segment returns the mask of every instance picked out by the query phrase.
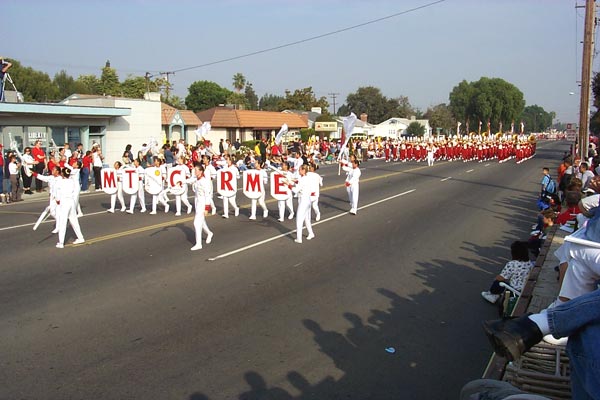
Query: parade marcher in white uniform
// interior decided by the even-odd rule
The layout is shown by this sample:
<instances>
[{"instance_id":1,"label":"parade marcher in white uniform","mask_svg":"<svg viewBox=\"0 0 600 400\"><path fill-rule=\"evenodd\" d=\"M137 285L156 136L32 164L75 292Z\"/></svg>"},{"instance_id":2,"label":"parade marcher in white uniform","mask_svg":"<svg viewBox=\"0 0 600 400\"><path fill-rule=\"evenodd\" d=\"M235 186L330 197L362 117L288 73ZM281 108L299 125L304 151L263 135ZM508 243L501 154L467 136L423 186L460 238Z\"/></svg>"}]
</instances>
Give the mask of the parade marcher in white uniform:
<instances>
[{"instance_id":1,"label":"parade marcher in white uniform","mask_svg":"<svg viewBox=\"0 0 600 400\"><path fill-rule=\"evenodd\" d=\"M278 200L279 219L280 223L284 221L286 206L290 212L288 217L291 221L294 217L293 198L291 190L285 200ZM282 174L286 183L291 187L294 183L294 175L289 169L289 164L285 162L282 165L282 169L279 173L278 171L272 173Z\"/></svg>"},{"instance_id":2,"label":"parade marcher in white uniform","mask_svg":"<svg viewBox=\"0 0 600 400\"><path fill-rule=\"evenodd\" d=\"M191 182L195 197L195 209L194 226L196 243L190 250L194 251L197 250L202 249L202 231L206 232L206 243L209 244L212 240L213 234L208 227L205 217L207 212L207 206L209 206L209 196L212 191L212 184L210 180L211 179L204 175L204 167L199 161L194 164L194 176L188 180L186 184Z\"/></svg>"},{"instance_id":3,"label":"parade marcher in white uniform","mask_svg":"<svg viewBox=\"0 0 600 400\"><path fill-rule=\"evenodd\" d=\"M320 188L323 184L323 177L316 173L318 166L312 162L309 166L309 171L306 175L310 178L311 184L311 202L312 208L315 212L315 220L319 222L321 217L318 204L319 200L320 192Z\"/></svg>"},{"instance_id":4,"label":"parade marcher in white uniform","mask_svg":"<svg viewBox=\"0 0 600 400\"><path fill-rule=\"evenodd\" d=\"M74 201L75 195L75 188L76 184L74 180L69 179L70 173L66 168L62 170L63 178L56 181L56 196L55 200L57 204L57 211L59 226L59 240L55 247L60 248L64 248L64 242L67 226L67 222L69 222L77 237L73 244L79 244L84 243L84 239L80 227L75 209L75 205Z\"/></svg>"},{"instance_id":5,"label":"parade marcher in white uniform","mask_svg":"<svg viewBox=\"0 0 600 400\"><path fill-rule=\"evenodd\" d=\"M292 159L293 163L293 171L296 179L299 179L300 175L299 173L300 167L304 164L304 160L302 158L300 153L299 152L295 154L295 158Z\"/></svg>"},{"instance_id":6,"label":"parade marcher in white uniform","mask_svg":"<svg viewBox=\"0 0 600 400\"><path fill-rule=\"evenodd\" d=\"M70 177L75 183L75 207L78 217L82 217L83 215L79 200L80 196L81 189L80 180L80 173L82 166L82 161L78 160L75 165L76 166L72 166L68 163L69 162L65 163L65 168L69 169L70 173Z\"/></svg>"},{"instance_id":7,"label":"parade marcher in white uniform","mask_svg":"<svg viewBox=\"0 0 600 400\"><path fill-rule=\"evenodd\" d=\"M176 216L181 216L181 203L183 202L187 207L187 214L191 214L193 208L191 204L188 199L188 185L184 183L185 186L182 188L184 189L183 193L179 195L175 195L176 209ZM191 177L190 171L188 167L185 163L185 157L178 157L176 161L177 163L174 169L181 169L186 181L188 179Z\"/></svg>"},{"instance_id":8,"label":"parade marcher in white uniform","mask_svg":"<svg viewBox=\"0 0 600 400\"><path fill-rule=\"evenodd\" d=\"M50 199L49 205L42 215L47 212L55 219L55 228L52 233L59 233L59 227L58 216L56 212L57 208L56 197L56 182L62 178L61 174L61 170L59 166L55 166L51 171L52 175L48 176L40 175L36 172L33 173L36 179L47 183ZM41 216L39 217L42 219L45 217Z\"/></svg>"},{"instance_id":9,"label":"parade marcher in white uniform","mask_svg":"<svg viewBox=\"0 0 600 400\"><path fill-rule=\"evenodd\" d=\"M351 159L351 167L347 166L342 166L343 170L347 172L347 176L345 182L351 208L350 211L351 214L356 215L358 206L359 192L359 180L361 175L361 171L359 168L359 162L355 159Z\"/></svg>"},{"instance_id":10,"label":"parade marcher in white uniform","mask_svg":"<svg viewBox=\"0 0 600 400\"><path fill-rule=\"evenodd\" d=\"M163 189L158 195L153 195L152 200L152 211L150 212L151 216L156 214L157 207L157 203L160 201L164 208L167 214L169 210L168 198L166 194L167 189L165 187L166 179L166 166L164 158L156 157L154 160L154 167L160 168L162 179L163 185Z\"/></svg>"},{"instance_id":11,"label":"parade marcher in white uniform","mask_svg":"<svg viewBox=\"0 0 600 400\"><path fill-rule=\"evenodd\" d=\"M125 201L124 199L122 186L123 174L123 170L122 163L117 160L114 164L114 169L116 170L117 184L117 191L115 194L111 194L111 207L106 211L110 213L115 213L116 200L118 199L121 206L120 212L126 211Z\"/></svg>"},{"instance_id":12,"label":"parade marcher in white uniform","mask_svg":"<svg viewBox=\"0 0 600 400\"><path fill-rule=\"evenodd\" d=\"M311 193L311 179L307 175L308 169L308 165L301 165L298 170L300 177L296 186L292 189L294 193L298 193L298 203L296 215L296 230L297 237L295 240L296 243L302 243L302 231L303 227L305 225L308 233L307 240L310 240L315 237L312 227L311 220L311 201L310 197Z\"/></svg>"},{"instance_id":13,"label":"parade marcher in white uniform","mask_svg":"<svg viewBox=\"0 0 600 400\"><path fill-rule=\"evenodd\" d=\"M251 199L251 214L249 218L251 220L256 220L256 214L257 202L263 210L263 218L268 218L268 209L265 202L266 194L266 187L268 180L268 176L267 172L263 168L264 163L258 161L255 166L255 170L259 171L260 177L263 183L263 190L260 197L257 199Z\"/></svg>"},{"instance_id":14,"label":"parade marcher in white uniform","mask_svg":"<svg viewBox=\"0 0 600 400\"><path fill-rule=\"evenodd\" d=\"M142 213L146 212L145 197L144 181L145 175L145 169L141 165L139 158L135 158L133 162L135 168L138 175L139 183L137 194L132 195L131 197L129 210L127 210L127 213L132 214L134 213L135 204L138 199L140 204Z\"/></svg>"},{"instance_id":15,"label":"parade marcher in white uniform","mask_svg":"<svg viewBox=\"0 0 600 400\"><path fill-rule=\"evenodd\" d=\"M434 163L434 156L437 149L434 144L429 144L427 147L427 160L428 166L432 166Z\"/></svg>"},{"instance_id":16,"label":"parade marcher in white uniform","mask_svg":"<svg viewBox=\"0 0 600 400\"><path fill-rule=\"evenodd\" d=\"M229 218L228 212L230 204L234 209L234 214L236 217L239 216L239 208L236 202L236 195L229 197L223 197L223 207L224 209L223 214L223 218ZM237 167L233 163L231 156L227 155L225 159L227 163L227 166L223 168L223 171L229 171L233 174L233 179L239 179L240 177L239 171Z\"/></svg>"},{"instance_id":17,"label":"parade marcher in white uniform","mask_svg":"<svg viewBox=\"0 0 600 400\"><path fill-rule=\"evenodd\" d=\"M211 208L212 215L216 215L216 207L214 201L214 186L213 182L216 181L216 176L217 172L215 168L212 164L210 159L207 155L202 157L202 162L204 166L204 174L211 182L211 191L209 199ZM224 166L228 165L227 164L226 160L224 160Z\"/></svg>"}]
</instances>

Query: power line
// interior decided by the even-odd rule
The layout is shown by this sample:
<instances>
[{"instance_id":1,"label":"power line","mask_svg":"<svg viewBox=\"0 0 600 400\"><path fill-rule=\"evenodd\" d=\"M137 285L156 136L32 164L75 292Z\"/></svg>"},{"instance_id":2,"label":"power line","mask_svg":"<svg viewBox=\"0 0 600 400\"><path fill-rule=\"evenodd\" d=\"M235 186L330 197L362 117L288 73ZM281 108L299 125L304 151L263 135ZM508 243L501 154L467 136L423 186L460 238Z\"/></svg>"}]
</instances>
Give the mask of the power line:
<instances>
[{"instance_id":1,"label":"power line","mask_svg":"<svg viewBox=\"0 0 600 400\"><path fill-rule=\"evenodd\" d=\"M173 73L186 71L205 67L226 62L261 54L304 43L340 33L393 18L398 16L403 15L417 11L446 1L447 0L438 0L420 6L403 11L355 25L315 36L284 44L244 54L219 60L207 63L189 67L173 70Z\"/></svg>"},{"instance_id":2,"label":"power line","mask_svg":"<svg viewBox=\"0 0 600 400\"><path fill-rule=\"evenodd\" d=\"M328 93L328 95L332 98L333 106L333 113L335 116L336 112L336 97L341 94L339 93Z\"/></svg>"}]
</instances>

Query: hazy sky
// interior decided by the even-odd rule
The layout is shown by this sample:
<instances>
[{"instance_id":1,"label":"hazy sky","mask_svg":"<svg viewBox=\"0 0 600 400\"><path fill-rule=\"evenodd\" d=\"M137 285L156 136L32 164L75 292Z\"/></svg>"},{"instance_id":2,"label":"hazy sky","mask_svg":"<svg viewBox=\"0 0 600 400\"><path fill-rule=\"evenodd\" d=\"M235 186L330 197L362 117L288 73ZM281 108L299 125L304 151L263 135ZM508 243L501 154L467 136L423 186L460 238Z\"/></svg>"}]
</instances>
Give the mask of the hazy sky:
<instances>
[{"instance_id":1,"label":"hazy sky","mask_svg":"<svg viewBox=\"0 0 600 400\"><path fill-rule=\"evenodd\" d=\"M576 9L574 0L446 0L441 3L356 29L267 53L210 66L176 73L171 79L175 86L175 94L185 97L189 85L195 80L211 80L232 90L232 76L239 71L251 82L259 96L265 93L283 95L284 90L312 86L317 96L338 93L337 106L344 102L347 95L361 86L377 86L388 97L407 96L412 104L424 110L429 106L448 101L449 91L463 79L474 81L483 76L503 78L523 91L527 105L536 104L556 113L561 122L578 122L579 91L584 9ZM182 1L131 0L78 1L2 0L3 36L0 55L19 60L25 65L47 72L51 77L62 68L75 78L81 74L99 74L108 58L122 80L131 74L143 76L145 72L171 71L199 65L312 37L428 4L436 0L258 0Z\"/></svg>"}]
</instances>

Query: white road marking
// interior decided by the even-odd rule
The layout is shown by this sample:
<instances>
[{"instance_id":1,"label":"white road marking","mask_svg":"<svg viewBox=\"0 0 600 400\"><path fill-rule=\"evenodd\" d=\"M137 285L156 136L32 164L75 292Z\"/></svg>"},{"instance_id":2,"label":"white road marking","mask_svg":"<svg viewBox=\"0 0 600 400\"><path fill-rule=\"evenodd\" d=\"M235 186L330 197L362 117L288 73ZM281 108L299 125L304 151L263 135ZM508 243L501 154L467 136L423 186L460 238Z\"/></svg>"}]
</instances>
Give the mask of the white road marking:
<instances>
[{"instance_id":1,"label":"white road marking","mask_svg":"<svg viewBox=\"0 0 600 400\"><path fill-rule=\"evenodd\" d=\"M208 261L213 261L221 259L262 245L284 237L289 236L297 232L296 228L294 230L281 234L275 236L237 249L214 257L208 258ZM363 206L357 209L360 210L385 202L413 192L417 189L412 189L377 201ZM340 214L336 215L312 224L313 226L328 222L341 217L349 215L348 211Z\"/></svg>"},{"instance_id":2,"label":"white road marking","mask_svg":"<svg viewBox=\"0 0 600 400\"><path fill-rule=\"evenodd\" d=\"M36 222L32 222L34 223L31 223L19 225L0 228L0 231L2 231L20 228L30 226L34 226ZM101 214L105 214L108 212L105 210L103 211L88 213L84 214L83 217L78 218L82 218L88 216L96 215ZM56 221L53 219L48 218L48 219L44 221L40 224L53 223Z\"/></svg>"},{"instance_id":3,"label":"white road marking","mask_svg":"<svg viewBox=\"0 0 600 400\"><path fill-rule=\"evenodd\" d=\"M483 166L487 167L491 165L492 164L487 163L489 164L486 164Z\"/></svg>"},{"instance_id":4,"label":"white road marking","mask_svg":"<svg viewBox=\"0 0 600 400\"><path fill-rule=\"evenodd\" d=\"M441 179L441 182L447 181L448 180L452 178L453 177L446 177L448 178Z\"/></svg>"},{"instance_id":5,"label":"white road marking","mask_svg":"<svg viewBox=\"0 0 600 400\"><path fill-rule=\"evenodd\" d=\"M474 171L474 169L469 169L471 170L467 170L466 173L469 173Z\"/></svg>"}]
</instances>

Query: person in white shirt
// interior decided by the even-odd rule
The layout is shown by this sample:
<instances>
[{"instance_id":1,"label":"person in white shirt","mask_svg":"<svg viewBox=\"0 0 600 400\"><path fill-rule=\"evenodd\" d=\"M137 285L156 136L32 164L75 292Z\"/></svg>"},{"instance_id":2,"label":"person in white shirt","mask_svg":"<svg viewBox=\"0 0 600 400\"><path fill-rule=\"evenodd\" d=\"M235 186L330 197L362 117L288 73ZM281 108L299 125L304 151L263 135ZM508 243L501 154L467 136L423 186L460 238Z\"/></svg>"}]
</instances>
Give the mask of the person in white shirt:
<instances>
[{"instance_id":1,"label":"person in white shirt","mask_svg":"<svg viewBox=\"0 0 600 400\"><path fill-rule=\"evenodd\" d=\"M291 190L289 190L286 200L278 200L279 220L278 218L279 223L284 221L286 206L289 211L288 219L293 219L294 217L293 198ZM293 173L289 169L289 165L286 161L282 165L282 170L279 172L272 172L274 173L283 175L286 183L291 187L294 183L294 177Z\"/></svg>"},{"instance_id":2,"label":"person in white shirt","mask_svg":"<svg viewBox=\"0 0 600 400\"><path fill-rule=\"evenodd\" d=\"M356 215L358 206L359 194L359 182L361 174L361 170L359 168L359 162L355 159L351 159L351 167L347 166L343 166L342 169L347 172L347 176L345 182L351 208L349 212L354 215Z\"/></svg>"},{"instance_id":3,"label":"person in white shirt","mask_svg":"<svg viewBox=\"0 0 600 400\"><path fill-rule=\"evenodd\" d=\"M311 201L310 199L312 183L310 177L307 177L308 167L307 165L301 165L298 171L300 176L297 185L292 189L294 193L298 193L298 203L296 215L296 236L295 243L302 243L302 231L303 227L305 225L308 233L307 240L312 240L315 236L312 229L311 218Z\"/></svg>"},{"instance_id":4,"label":"person in white shirt","mask_svg":"<svg viewBox=\"0 0 600 400\"><path fill-rule=\"evenodd\" d=\"M187 152L184 139L180 139L178 144L177 145L177 157L187 157Z\"/></svg>"},{"instance_id":5,"label":"person in white shirt","mask_svg":"<svg viewBox=\"0 0 600 400\"><path fill-rule=\"evenodd\" d=\"M80 173L82 165L82 161L77 161L75 166L71 166L67 161L64 166L70 171L70 177L75 183L74 200L75 208L78 217L82 217L83 215L79 201L80 194L81 190L80 181Z\"/></svg>"},{"instance_id":6,"label":"person in white shirt","mask_svg":"<svg viewBox=\"0 0 600 400\"><path fill-rule=\"evenodd\" d=\"M51 233L58 233L59 229L58 216L56 212L57 208L56 197L56 182L62 178L61 173L61 169L59 166L55 166L51 172L52 175L48 176L41 175L34 171L33 175L34 175L36 179L42 182L46 182L48 186L49 196L49 204L44 211L43 211L35 225L33 230L36 230L39 225L45 218L48 213L55 219L55 228Z\"/></svg>"},{"instance_id":7,"label":"person in white shirt","mask_svg":"<svg viewBox=\"0 0 600 400\"><path fill-rule=\"evenodd\" d=\"M136 202L139 199L141 210L142 213L146 212L144 183L145 169L141 165L139 158L135 158L133 163L137 173L138 174L139 184L137 195L135 194L131 196L130 207L127 211L129 214L133 214Z\"/></svg>"},{"instance_id":8,"label":"person in white shirt","mask_svg":"<svg viewBox=\"0 0 600 400\"><path fill-rule=\"evenodd\" d=\"M111 200L110 198L111 206L106 212L112 213L116 212L115 211L117 197L121 206L120 212L126 211L125 201L124 199L122 185L123 174L123 170L122 163L117 160L114 164L114 169L116 170L117 184L117 191L115 194L111 194Z\"/></svg>"},{"instance_id":9,"label":"person in white shirt","mask_svg":"<svg viewBox=\"0 0 600 400\"><path fill-rule=\"evenodd\" d=\"M211 190L209 198L212 216L216 214L216 207L214 201L214 187L213 182L216 181L216 176L217 172L214 166L212 165L208 156L202 156L202 162L204 166L204 175L208 178L211 183ZM223 167L227 165L227 161L223 159Z\"/></svg>"},{"instance_id":10,"label":"person in white shirt","mask_svg":"<svg viewBox=\"0 0 600 400\"><path fill-rule=\"evenodd\" d=\"M229 218L228 212L230 204L234 209L234 214L236 217L240 215L239 214L240 209L236 203L236 194L232 195L234 196L228 197L223 197L223 218ZM237 167L233 163L231 156L227 155L225 158L227 163L226 167L223 168L222 171L229 171L233 174L233 179L239 179L240 177L239 171Z\"/></svg>"},{"instance_id":11,"label":"person in white shirt","mask_svg":"<svg viewBox=\"0 0 600 400\"><path fill-rule=\"evenodd\" d=\"M176 216L181 216L181 203L183 202L187 207L187 214L191 214L192 210L192 206L188 199L188 185L184 183L183 190L183 194L175 194L176 210ZM182 171L182 173L186 180L190 178L190 171L186 164L185 166L185 161L184 157L179 157L176 161L177 163L174 169L178 169Z\"/></svg>"},{"instance_id":12,"label":"person in white shirt","mask_svg":"<svg viewBox=\"0 0 600 400\"><path fill-rule=\"evenodd\" d=\"M168 191L165 187L167 176L167 169L164 158L160 157L156 157L154 160L154 167L159 168L161 172L162 183L163 185L163 189L158 195L153 195L152 200L152 210L149 215L156 215L157 211L157 205L159 201L162 204L166 213L168 213L170 208L168 202L169 200L166 193Z\"/></svg>"},{"instance_id":13,"label":"person in white shirt","mask_svg":"<svg viewBox=\"0 0 600 400\"><path fill-rule=\"evenodd\" d=\"M302 158L300 153L296 153L295 156L296 157L292 159L293 163L293 171L295 175L296 180L297 179L300 177L299 173L300 165L301 167L304 163L304 161Z\"/></svg>"},{"instance_id":14,"label":"person in white shirt","mask_svg":"<svg viewBox=\"0 0 600 400\"><path fill-rule=\"evenodd\" d=\"M102 153L98 145L92 149L92 162L94 178L95 188L96 191L102 191L101 178L101 172L103 165L103 158Z\"/></svg>"},{"instance_id":15,"label":"person in white shirt","mask_svg":"<svg viewBox=\"0 0 600 400\"><path fill-rule=\"evenodd\" d=\"M268 218L268 209L265 202L266 191L266 187L268 180L268 175L266 171L262 168L263 164L261 162L257 162L255 166L255 170L259 171L261 181L263 182L263 191L261 192L261 196L257 199L251 199L251 214L249 218L251 220L256 220L256 214L257 202L263 210L263 218Z\"/></svg>"},{"instance_id":16,"label":"person in white shirt","mask_svg":"<svg viewBox=\"0 0 600 400\"><path fill-rule=\"evenodd\" d=\"M25 194L34 194L31 190L32 176L31 170L32 172L34 168L35 161L31 153L31 148L27 146L24 150L24 153L21 158L22 166L21 170L22 172L21 176L23 181L24 191Z\"/></svg>"},{"instance_id":17,"label":"person in white shirt","mask_svg":"<svg viewBox=\"0 0 600 400\"><path fill-rule=\"evenodd\" d=\"M212 191L212 184L207 176L204 176L204 166L199 162L194 163L194 176L190 178L187 182L192 184L192 188L195 194L195 211L194 224L196 244L189 250L194 251L202 249L202 232L206 233L206 243L208 244L212 242L213 234L208 227L205 217L207 206L209 206L209 199L208 197Z\"/></svg>"},{"instance_id":18,"label":"person in white shirt","mask_svg":"<svg viewBox=\"0 0 600 400\"><path fill-rule=\"evenodd\" d=\"M56 182L56 196L55 200L57 204L57 209L59 228L59 240L55 247L60 248L64 248L64 243L67 226L67 222L69 222L75 233L76 239L72 244L79 244L84 243L84 239L80 227L75 209L74 199L75 193L75 188L76 184L74 180L69 179L70 173L68 169L64 168L62 171L63 179L58 179Z\"/></svg>"},{"instance_id":19,"label":"person in white shirt","mask_svg":"<svg viewBox=\"0 0 600 400\"><path fill-rule=\"evenodd\" d=\"M321 216L318 204L320 192L320 188L323 184L323 177L316 173L318 166L312 162L309 166L309 171L306 175L310 178L311 184L311 202L312 208L315 213L315 219L317 222L320 221Z\"/></svg>"}]
</instances>

